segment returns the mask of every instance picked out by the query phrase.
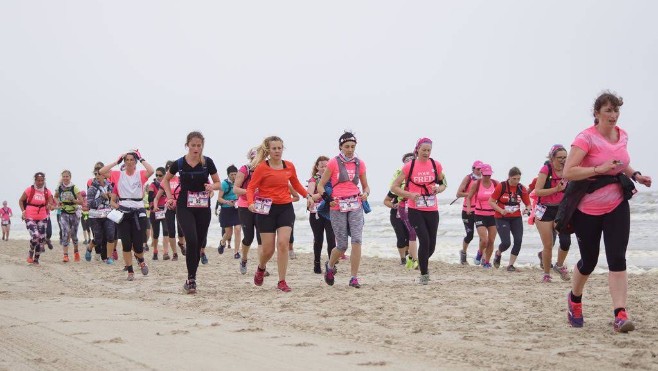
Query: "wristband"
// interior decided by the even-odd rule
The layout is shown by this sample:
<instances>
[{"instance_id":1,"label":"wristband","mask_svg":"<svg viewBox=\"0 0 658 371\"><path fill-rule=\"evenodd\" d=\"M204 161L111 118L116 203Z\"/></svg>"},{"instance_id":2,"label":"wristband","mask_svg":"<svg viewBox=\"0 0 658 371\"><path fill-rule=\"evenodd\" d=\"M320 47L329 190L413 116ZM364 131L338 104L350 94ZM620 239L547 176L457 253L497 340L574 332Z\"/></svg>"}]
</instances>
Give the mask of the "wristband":
<instances>
[{"instance_id":1,"label":"wristband","mask_svg":"<svg viewBox=\"0 0 658 371\"><path fill-rule=\"evenodd\" d=\"M641 172L637 171L636 171L632 174L631 179L636 182L637 182L636 176L638 175L642 175Z\"/></svg>"},{"instance_id":2,"label":"wristband","mask_svg":"<svg viewBox=\"0 0 658 371\"><path fill-rule=\"evenodd\" d=\"M138 161L141 163L145 161L147 161L143 158L142 158Z\"/></svg>"}]
</instances>

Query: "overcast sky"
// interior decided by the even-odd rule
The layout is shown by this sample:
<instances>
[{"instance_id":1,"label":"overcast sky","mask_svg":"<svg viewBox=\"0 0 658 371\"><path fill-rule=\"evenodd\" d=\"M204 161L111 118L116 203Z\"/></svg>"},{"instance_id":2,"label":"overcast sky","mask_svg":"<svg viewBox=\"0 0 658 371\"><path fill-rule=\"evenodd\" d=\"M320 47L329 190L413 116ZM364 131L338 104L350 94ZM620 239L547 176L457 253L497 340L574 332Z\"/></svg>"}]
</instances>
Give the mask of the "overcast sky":
<instances>
[{"instance_id":1,"label":"overcast sky","mask_svg":"<svg viewBox=\"0 0 658 371\"><path fill-rule=\"evenodd\" d=\"M358 139L357 152L366 163L374 199L382 200L403 153L411 150L419 136L434 139L433 157L443 163L450 186L443 198L450 199L475 158L492 164L497 178L505 179L510 166L520 166L526 185L537 173L552 143L570 144L576 134L592 124L591 104L602 89L612 89L625 98L619 125L629 132L632 165L643 173L658 176L655 145L658 108L658 27L655 22L658 3L651 1L313 1L44 1L6 0L0 1L0 151L4 167L4 181L0 183L0 199L8 199L13 207L36 171L46 171L49 187L54 188L62 169L72 169L74 182L82 185L90 176L94 161L110 162L127 149L137 147L152 164L161 165L184 154L185 134L198 129L206 135L205 154L215 159L223 179L228 163L243 164L245 151L269 135L280 135L285 141L284 157L296 164L300 178L306 180L317 155L337 155L337 139L345 129L353 129Z\"/></svg>"}]
</instances>

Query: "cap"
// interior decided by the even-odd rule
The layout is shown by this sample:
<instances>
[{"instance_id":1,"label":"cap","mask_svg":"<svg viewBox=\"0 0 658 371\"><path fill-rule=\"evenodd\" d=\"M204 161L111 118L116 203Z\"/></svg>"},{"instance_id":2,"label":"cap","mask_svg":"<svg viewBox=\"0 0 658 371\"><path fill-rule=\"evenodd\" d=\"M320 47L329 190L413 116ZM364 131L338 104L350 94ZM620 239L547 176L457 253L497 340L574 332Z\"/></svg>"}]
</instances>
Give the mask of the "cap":
<instances>
[{"instance_id":1,"label":"cap","mask_svg":"<svg viewBox=\"0 0 658 371\"><path fill-rule=\"evenodd\" d=\"M484 163L479 160L477 160L473 163L472 168L475 169L479 169L481 168L483 164Z\"/></svg>"},{"instance_id":2,"label":"cap","mask_svg":"<svg viewBox=\"0 0 658 371\"><path fill-rule=\"evenodd\" d=\"M482 164L481 167L481 171L483 176L490 176L494 173L493 172L491 165L487 164Z\"/></svg>"}]
</instances>

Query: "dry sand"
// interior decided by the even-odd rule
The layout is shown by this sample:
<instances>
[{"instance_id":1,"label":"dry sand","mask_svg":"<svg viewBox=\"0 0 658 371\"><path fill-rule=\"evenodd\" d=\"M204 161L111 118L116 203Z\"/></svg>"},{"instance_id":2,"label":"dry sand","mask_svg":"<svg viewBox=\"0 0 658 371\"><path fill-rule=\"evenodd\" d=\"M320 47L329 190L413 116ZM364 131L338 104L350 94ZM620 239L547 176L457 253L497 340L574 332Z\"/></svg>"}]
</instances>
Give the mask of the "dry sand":
<instances>
[{"instance_id":1,"label":"dry sand","mask_svg":"<svg viewBox=\"0 0 658 371\"><path fill-rule=\"evenodd\" d=\"M27 241L0 242L0 370L43 369L81 370L98 369L235 369L310 370L325 368L346 370L433 369L618 369L658 369L658 273L631 275L628 310L638 329L630 334L614 334L611 327L612 311L605 275L592 275L584 297L585 328L577 329L567 327L564 300L570 286L566 281L541 285L539 269L528 269L515 273L431 262L432 281L427 287L412 284L417 272L406 271L395 261L365 257L361 268L362 289L348 288L347 261L340 263L335 287L329 287L312 270L312 256L301 254L290 262L288 282L294 291L287 294L276 290L276 263L268 266L272 274L261 288L253 285L254 260L250 261L248 275L240 275L231 250L220 256L215 249L209 250L210 264L199 267L197 295L184 295L181 288L186 276L185 261L150 261L150 275L136 274L136 281L127 282L121 264L110 266L95 261L62 263L59 247L42 255L40 267L26 264Z\"/></svg>"}]
</instances>

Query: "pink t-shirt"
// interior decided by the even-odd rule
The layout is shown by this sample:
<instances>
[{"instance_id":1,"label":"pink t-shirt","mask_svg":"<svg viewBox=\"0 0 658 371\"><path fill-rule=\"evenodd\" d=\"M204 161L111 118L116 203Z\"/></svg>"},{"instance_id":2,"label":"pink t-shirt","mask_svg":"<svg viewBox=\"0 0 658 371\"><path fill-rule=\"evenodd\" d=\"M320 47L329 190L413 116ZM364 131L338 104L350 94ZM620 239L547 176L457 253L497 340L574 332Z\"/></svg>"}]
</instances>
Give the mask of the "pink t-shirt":
<instances>
[{"instance_id":1,"label":"pink t-shirt","mask_svg":"<svg viewBox=\"0 0 658 371\"><path fill-rule=\"evenodd\" d=\"M556 205L560 203L564 196L564 192L559 192L546 196L540 197L542 204L547 205ZM562 178L556 174L555 170L553 167L550 182L550 188L555 188L562 179ZM544 174L548 176L548 166L544 165L540 170L540 174Z\"/></svg>"},{"instance_id":2,"label":"pink t-shirt","mask_svg":"<svg viewBox=\"0 0 658 371\"><path fill-rule=\"evenodd\" d=\"M361 192L358 186L353 183L353 180L356 174L356 164L354 161L346 163L345 165L349 181L338 184L339 174L339 169L336 157L332 157L327 163L327 167L331 172L331 183L333 187L331 196L334 198L344 198L359 195ZM366 173L366 167L365 162L359 159L360 163L360 171L359 176ZM333 206L332 210L338 210L339 206Z\"/></svg>"},{"instance_id":3,"label":"pink t-shirt","mask_svg":"<svg viewBox=\"0 0 658 371\"><path fill-rule=\"evenodd\" d=\"M247 166L243 165L238 171L244 175L243 181L240 187L241 188L246 190L248 186L251 179L250 177L248 180L249 174L249 170ZM248 203L246 194L247 193L243 194L238 197L237 206L240 207L246 208L249 206ZM254 196L258 196L258 190L257 189Z\"/></svg>"},{"instance_id":4,"label":"pink t-shirt","mask_svg":"<svg viewBox=\"0 0 658 371\"><path fill-rule=\"evenodd\" d=\"M623 166L618 166L604 174L609 175L616 175L622 172L630 163L630 157L627 150L628 137L626 132L618 127L614 128L617 130L619 139L616 143L611 143L599 133L595 126L592 126L577 135L572 145L581 149L587 153L580 164L583 167L594 167L611 160L617 160L622 162ZM590 194L585 194L577 208L582 212L589 215L602 215L613 211L623 200L623 193L619 183L614 183L597 190Z\"/></svg>"},{"instance_id":5,"label":"pink t-shirt","mask_svg":"<svg viewBox=\"0 0 658 371\"><path fill-rule=\"evenodd\" d=\"M30 187L26 188L24 192L27 197L25 202L29 202L25 209L26 213L25 217L28 219L35 220L36 221L46 219L48 215L46 195L44 193L44 189L40 190L35 188L33 192L31 185ZM30 201L30 194L34 192L32 199ZM47 193L50 195L50 192Z\"/></svg>"},{"instance_id":6,"label":"pink t-shirt","mask_svg":"<svg viewBox=\"0 0 658 371\"><path fill-rule=\"evenodd\" d=\"M11 208L7 207L3 207L1 208L0 209L0 218L2 221L6 221L10 220L10 216L12 213L12 212Z\"/></svg>"},{"instance_id":7,"label":"pink t-shirt","mask_svg":"<svg viewBox=\"0 0 658 371\"><path fill-rule=\"evenodd\" d=\"M414 193L418 193L424 196L417 199L409 199L407 203L409 208L424 211L438 211L438 204L435 193L433 195L433 189L436 184L435 181L442 172L442 165L437 161L435 161L436 169L437 173L434 172L434 168L432 164L434 160L422 161L418 160L407 162L402 168L405 178L405 183L408 178L412 162L414 162L414 165L411 176L411 180L407 186L407 191ZM417 201L422 201L427 205L417 205Z\"/></svg>"},{"instance_id":8,"label":"pink t-shirt","mask_svg":"<svg viewBox=\"0 0 658 371\"><path fill-rule=\"evenodd\" d=\"M492 180L490 185L487 189L480 181L478 189L475 195L475 209L474 214L481 216L494 216L495 212L491 206L488 201L491 197L494 192L496 187L496 183Z\"/></svg>"}]
</instances>

